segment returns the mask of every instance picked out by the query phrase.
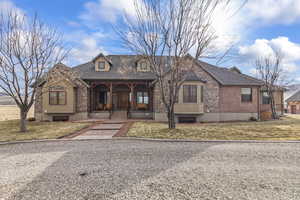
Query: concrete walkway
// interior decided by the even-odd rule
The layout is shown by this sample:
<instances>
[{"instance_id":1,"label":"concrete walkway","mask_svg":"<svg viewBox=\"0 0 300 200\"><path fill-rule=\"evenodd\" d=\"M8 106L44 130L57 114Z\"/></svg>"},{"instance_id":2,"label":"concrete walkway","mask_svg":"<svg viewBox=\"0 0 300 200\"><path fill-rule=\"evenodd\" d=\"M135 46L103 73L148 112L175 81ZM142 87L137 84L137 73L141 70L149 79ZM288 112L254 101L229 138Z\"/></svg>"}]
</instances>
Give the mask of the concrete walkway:
<instances>
[{"instance_id":1,"label":"concrete walkway","mask_svg":"<svg viewBox=\"0 0 300 200\"><path fill-rule=\"evenodd\" d=\"M93 127L89 130L73 138L74 140L85 139L112 139L112 137L120 131L120 130L125 124L125 122L121 121L107 121Z\"/></svg>"}]
</instances>

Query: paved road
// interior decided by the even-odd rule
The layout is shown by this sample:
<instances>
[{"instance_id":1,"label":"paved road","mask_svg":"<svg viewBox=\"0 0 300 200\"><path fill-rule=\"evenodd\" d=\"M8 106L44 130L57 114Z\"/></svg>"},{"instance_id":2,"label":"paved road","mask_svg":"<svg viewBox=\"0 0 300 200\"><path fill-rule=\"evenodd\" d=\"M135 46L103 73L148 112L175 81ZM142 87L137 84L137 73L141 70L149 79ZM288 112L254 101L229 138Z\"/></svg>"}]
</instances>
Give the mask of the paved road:
<instances>
[{"instance_id":1,"label":"paved road","mask_svg":"<svg viewBox=\"0 0 300 200\"><path fill-rule=\"evenodd\" d=\"M91 140L93 141L70 141L7 145L0 145L0 199L69 199L85 200L90 199L136 199L140 200L147 199L172 199L176 200L187 199L234 199L243 200L247 199L300 200L300 144L270 144L206 143L182 143L108 140L104 141Z\"/></svg>"}]
</instances>

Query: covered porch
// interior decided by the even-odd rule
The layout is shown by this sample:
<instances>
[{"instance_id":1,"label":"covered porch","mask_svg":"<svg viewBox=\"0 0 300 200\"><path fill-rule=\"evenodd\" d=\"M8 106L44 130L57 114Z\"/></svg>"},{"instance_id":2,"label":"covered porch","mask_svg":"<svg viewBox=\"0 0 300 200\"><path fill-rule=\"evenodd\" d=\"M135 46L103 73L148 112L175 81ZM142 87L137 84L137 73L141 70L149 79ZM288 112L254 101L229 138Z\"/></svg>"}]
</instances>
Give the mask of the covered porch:
<instances>
[{"instance_id":1,"label":"covered porch","mask_svg":"<svg viewBox=\"0 0 300 200\"><path fill-rule=\"evenodd\" d=\"M90 82L89 97L89 111L91 116L95 118L111 118L114 113L121 112L126 113L126 118L132 118L153 119L153 88L150 81L93 81Z\"/></svg>"}]
</instances>

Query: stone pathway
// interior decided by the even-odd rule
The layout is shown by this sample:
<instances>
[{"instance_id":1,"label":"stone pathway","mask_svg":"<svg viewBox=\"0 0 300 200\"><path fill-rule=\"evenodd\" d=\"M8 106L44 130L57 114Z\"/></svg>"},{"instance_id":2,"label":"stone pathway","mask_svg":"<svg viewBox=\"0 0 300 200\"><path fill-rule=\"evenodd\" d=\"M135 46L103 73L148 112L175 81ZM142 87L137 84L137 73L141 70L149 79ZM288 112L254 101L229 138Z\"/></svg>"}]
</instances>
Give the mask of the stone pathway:
<instances>
[{"instance_id":1,"label":"stone pathway","mask_svg":"<svg viewBox=\"0 0 300 200\"><path fill-rule=\"evenodd\" d=\"M79 139L112 139L112 137L120 131L120 130L125 124L125 122L121 121L107 121L93 127L89 130L73 138L74 140Z\"/></svg>"}]
</instances>

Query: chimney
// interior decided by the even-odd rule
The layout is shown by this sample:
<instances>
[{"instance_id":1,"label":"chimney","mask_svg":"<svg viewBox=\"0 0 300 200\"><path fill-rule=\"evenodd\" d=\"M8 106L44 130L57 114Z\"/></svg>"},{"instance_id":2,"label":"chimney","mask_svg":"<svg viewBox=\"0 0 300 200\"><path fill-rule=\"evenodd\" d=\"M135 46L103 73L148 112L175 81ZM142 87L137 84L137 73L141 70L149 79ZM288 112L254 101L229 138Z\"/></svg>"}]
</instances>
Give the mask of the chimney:
<instances>
[{"instance_id":1,"label":"chimney","mask_svg":"<svg viewBox=\"0 0 300 200\"><path fill-rule=\"evenodd\" d=\"M238 67L234 66L229 69L229 70L236 73L241 74L242 74L242 73Z\"/></svg>"}]
</instances>

